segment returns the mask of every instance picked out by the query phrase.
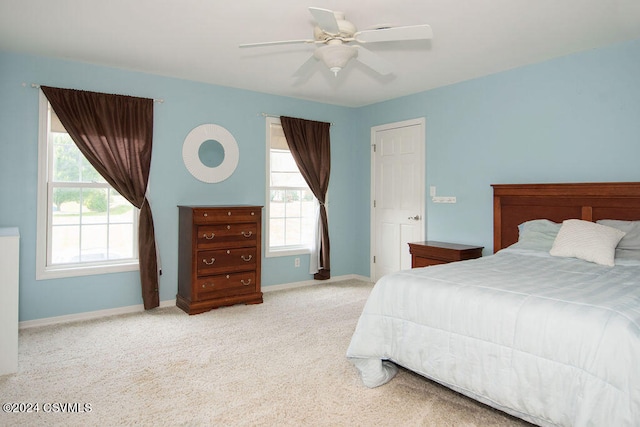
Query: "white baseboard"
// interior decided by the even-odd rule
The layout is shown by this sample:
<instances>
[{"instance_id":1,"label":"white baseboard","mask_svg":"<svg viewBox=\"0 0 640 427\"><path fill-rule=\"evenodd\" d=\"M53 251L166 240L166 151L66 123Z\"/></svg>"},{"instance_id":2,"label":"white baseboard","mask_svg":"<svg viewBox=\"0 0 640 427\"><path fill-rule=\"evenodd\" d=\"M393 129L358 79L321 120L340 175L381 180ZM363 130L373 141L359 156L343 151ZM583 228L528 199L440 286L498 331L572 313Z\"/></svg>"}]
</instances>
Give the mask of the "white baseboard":
<instances>
[{"instance_id":1,"label":"white baseboard","mask_svg":"<svg viewBox=\"0 0 640 427\"><path fill-rule=\"evenodd\" d=\"M351 274L352 275L347 275L332 277L326 280L309 280L284 284L264 286L262 288L263 293L272 291L276 291L286 289L290 289L321 284L326 283L342 281L347 280L354 280L370 281L369 277L359 275Z\"/></svg>"},{"instance_id":2,"label":"white baseboard","mask_svg":"<svg viewBox=\"0 0 640 427\"><path fill-rule=\"evenodd\" d=\"M117 315L139 312L144 312L144 305L135 305L73 314L25 321L19 322L19 329L24 329L65 323L77 321L81 321ZM370 281L369 277L354 274L335 277L322 281L312 280L275 285L266 286L262 287L262 291L265 292L296 288L324 283L355 279L365 281ZM175 299L160 301L159 308L162 308L175 306Z\"/></svg>"},{"instance_id":3,"label":"white baseboard","mask_svg":"<svg viewBox=\"0 0 640 427\"><path fill-rule=\"evenodd\" d=\"M117 308L93 311L52 317L19 322L19 329L24 329L36 327L52 325L77 321L89 320L99 318L117 315L139 312L144 312L144 307L143 303L138 305L126 306ZM175 306L175 299L170 300L161 301L159 307L160 308Z\"/></svg>"}]
</instances>

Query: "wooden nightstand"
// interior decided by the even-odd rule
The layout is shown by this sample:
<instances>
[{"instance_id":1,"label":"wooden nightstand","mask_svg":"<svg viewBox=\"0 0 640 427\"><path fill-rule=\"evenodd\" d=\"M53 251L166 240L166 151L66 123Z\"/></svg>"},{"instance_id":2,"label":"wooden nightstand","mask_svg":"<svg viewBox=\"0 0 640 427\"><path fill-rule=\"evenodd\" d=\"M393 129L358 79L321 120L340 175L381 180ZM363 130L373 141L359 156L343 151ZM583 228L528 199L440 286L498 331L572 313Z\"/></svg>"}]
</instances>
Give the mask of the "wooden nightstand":
<instances>
[{"instance_id":1,"label":"wooden nightstand","mask_svg":"<svg viewBox=\"0 0 640 427\"><path fill-rule=\"evenodd\" d=\"M443 242L433 241L425 241L421 242L408 243L412 257L412 268L422 267L459 261L478 258L482 256L482 251L483 247L479 246L474 246Z\"/></svg>"}]
</instances>

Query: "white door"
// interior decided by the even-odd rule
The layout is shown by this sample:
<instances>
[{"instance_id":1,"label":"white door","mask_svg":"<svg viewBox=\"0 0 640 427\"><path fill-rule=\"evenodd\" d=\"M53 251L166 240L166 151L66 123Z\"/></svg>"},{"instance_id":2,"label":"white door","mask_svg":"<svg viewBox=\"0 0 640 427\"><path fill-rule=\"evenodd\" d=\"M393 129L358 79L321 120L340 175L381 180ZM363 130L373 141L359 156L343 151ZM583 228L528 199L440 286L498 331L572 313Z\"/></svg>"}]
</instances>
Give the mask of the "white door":
<instances>
[{"instance_id":1,"label":"white door","mask_svg":"<svg viewBox=\"0 0 640 427\"><path fill-rule=\"evenodd\" d=\"M408 243L425 240L424 214L425 208L424 176L425 162L424 152L425 138L425 119L417 119L372 128L372 198L371 251L372 255L371 272L372 280L376 281L385 274L404 269L411 269L411 258Z\"/></svg>"}]
</instances>

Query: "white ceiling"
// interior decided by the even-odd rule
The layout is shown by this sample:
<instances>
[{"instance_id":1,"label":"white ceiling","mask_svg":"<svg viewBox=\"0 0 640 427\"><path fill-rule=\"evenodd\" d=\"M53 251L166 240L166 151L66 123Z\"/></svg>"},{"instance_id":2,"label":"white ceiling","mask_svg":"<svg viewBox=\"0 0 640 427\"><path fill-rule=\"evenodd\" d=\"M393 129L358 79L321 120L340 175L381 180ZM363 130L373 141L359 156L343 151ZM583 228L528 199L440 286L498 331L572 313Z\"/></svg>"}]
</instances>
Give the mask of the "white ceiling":
<instances>
[{"instance_id":1,"label":"white ceiling","mask_svg":"<svg viewBox=\"0 0 640 427\"><path fill-rule=\"evenodd\" d=\"M357 107L474 78L572 53L640 37L640 0L315 0L44 0L0 0L0 49L68 59L339 105ZM394 74L382 77L353 60L336 77L318 62L318 70L305 82L297 84L292 75L314 51L314 45L286 45L246 49L237 48L241 43L312 38L313 21L308 6L344 11L347 19L361 30L383 25L431 24L434 40L369 44L368 48L394 64Z\"/></svg>"}]
</instances>

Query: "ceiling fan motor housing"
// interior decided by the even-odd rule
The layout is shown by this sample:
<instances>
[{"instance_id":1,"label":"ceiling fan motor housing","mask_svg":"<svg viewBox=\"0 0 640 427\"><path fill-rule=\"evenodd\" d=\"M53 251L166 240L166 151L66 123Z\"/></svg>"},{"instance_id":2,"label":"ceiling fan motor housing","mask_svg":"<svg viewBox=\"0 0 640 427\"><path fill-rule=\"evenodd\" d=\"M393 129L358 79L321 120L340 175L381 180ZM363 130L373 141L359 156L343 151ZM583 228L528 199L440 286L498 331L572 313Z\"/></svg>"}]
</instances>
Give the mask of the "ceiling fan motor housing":
<instances>
[{"instance_id":1,"label":"ceiling fan motor housing","mask_svg":"<svg viewBox=\"0 0 640 427\"><path fill-rule=\"evenodd\" d=\"M340 39L349 39L353 38L357 30L354 24L350 22L345 20L344 12L333 11L338 28L338 32L334 34L326 29L323 29L316 25L314 28L314 36L315 40L320 41L324 41L337 38Z\"/></svg>"}]
</instances>

